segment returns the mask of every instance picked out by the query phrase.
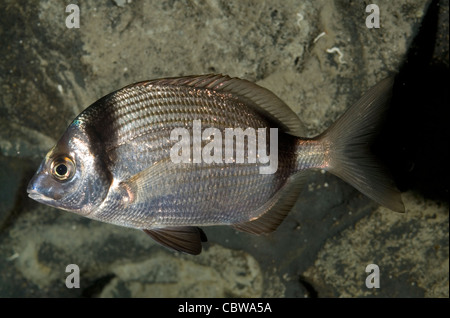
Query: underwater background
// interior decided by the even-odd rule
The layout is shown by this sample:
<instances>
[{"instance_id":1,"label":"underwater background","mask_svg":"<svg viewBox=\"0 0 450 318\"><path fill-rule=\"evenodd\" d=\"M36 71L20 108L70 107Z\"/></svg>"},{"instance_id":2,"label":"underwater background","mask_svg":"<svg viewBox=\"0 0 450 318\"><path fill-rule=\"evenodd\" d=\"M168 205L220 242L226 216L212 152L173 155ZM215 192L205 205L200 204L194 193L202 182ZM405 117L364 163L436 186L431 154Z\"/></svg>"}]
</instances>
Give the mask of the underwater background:
<instances>
[{"instance_id":1,"label":"underwater background","mask_svg":"<svg viewBox=\"0 0 450 318\"><path fill-rule=\"evenodd\" d=\"M380 28L368 28L366 6L375 1L218 1L141 1L137 0L93 1L7 1L0 2L0 261L0 297L445 297L449 296L448 124L448 64L448 1L405 0L376 2L380 10ZM203 228L209 239L202 254L193 256L172 252L158 245L141 231L105 224L39 204L27 197L26 186L44 157L76 115L99 98L128 84L149 79L206 73L220 73L253 81L273 91L295 111L308 129L308 138L321 133L370 87L390 74L398 74L389 115L374 150L391 171L402 193L407 213L400 214L381 207L333 175L319 171L311 177L290 214L276 231L267 236L254 236L223 226ZM379 265L381 288L366 288L366 267L369 263ZM66 288L66 267L74 263L80 268L80 288ZM67 28L68 4L79 6L79 28Z\"/></svg>"}]
</instances>

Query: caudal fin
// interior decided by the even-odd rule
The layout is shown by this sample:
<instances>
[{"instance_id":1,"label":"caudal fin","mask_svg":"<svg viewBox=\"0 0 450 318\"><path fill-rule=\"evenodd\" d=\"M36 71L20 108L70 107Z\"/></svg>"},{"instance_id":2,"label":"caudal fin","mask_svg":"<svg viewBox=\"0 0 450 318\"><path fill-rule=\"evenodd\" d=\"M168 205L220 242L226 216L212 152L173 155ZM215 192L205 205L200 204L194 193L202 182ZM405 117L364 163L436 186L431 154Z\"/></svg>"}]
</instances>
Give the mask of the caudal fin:
<instances>
[{"instance_id":1,"label":"caudal fin","mask_svg":"<svg viewBox=\"0 0 450 318\"><path fill-rule=\"evenodd\" d=\"M394 78L390 77L383 80L373 87L340 118L328 129L315 139L320 140L329 151L328 155L329 163L327 170L350 184L367 196L382 205L394 211L404 212L404 207L400 193L388 173L370 153L369 147L374 138L387 109L391 93Z\"/></svg>"}]
</instances>

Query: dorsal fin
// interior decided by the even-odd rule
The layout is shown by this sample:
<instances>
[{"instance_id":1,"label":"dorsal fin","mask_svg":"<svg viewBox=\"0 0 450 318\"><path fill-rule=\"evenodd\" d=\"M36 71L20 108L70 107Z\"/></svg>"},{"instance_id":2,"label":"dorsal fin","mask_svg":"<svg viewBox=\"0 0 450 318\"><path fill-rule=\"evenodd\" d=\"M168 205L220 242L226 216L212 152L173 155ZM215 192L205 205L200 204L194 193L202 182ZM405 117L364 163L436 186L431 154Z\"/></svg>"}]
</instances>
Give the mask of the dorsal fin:
<instances>
[{"instance_id":1,"label":"dorsal fin","mask_svg":"<svg viewBox=\"0 0 450 318\"><path fill-rule=\"evenodd\" d=\"M222 75L211 74L207 75L180 77L152 80L141 84L162 85L166 85L185 86L198 88L202 88L231 93L238 99L269 118L274 122L285 132L297 136L305 136L305 131L304 126L294 111L272 92L267 89L249 81L237 78L233 78Z\"/></svg>"}]
</instances>

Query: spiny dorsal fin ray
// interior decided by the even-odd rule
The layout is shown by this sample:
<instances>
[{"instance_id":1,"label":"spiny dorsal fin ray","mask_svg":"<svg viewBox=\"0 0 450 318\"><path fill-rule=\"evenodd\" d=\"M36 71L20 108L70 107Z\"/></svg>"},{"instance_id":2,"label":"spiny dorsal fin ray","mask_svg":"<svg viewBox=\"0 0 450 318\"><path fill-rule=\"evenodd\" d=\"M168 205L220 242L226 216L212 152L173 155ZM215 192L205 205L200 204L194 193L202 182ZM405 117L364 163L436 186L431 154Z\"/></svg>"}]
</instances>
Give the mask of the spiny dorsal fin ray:
<instances>
[{"instance_id":1,"label":"spiny dorsal fin ray","mask_svg":"<svg viewBox=\"0 0 450 318\"><path fill-rule=\"evenodd\" d=\"M196 255L200 254L202 250L202 242L206 242L207 238L204 232L200 228L192 226L187 226L183 227L170 227L150 229L144 229L143 231L151 237L157 242L162 245L166 247L177 251L186 253Z\"/></svg>"},{"instance_id":2,"label":"spiny dorsal fin ray","mask_svg":"<svg viewBox=\"0 0 450 318\"><path fill-rule=\"evenodd\" d=\"M210 74L205 75L181 77L153 80L141 83L141 85L168 85L185 86L197 88L203 88L230 93L243 102L254 108L258 111L272 120L279 128L288 133L298 136L305 136L305 131L304 126L294 111L272 92L254 83L241 79L222 75Z\"/></svg>"},{"instance_id":3,"label":"spiny dorsal fin ray","mask_svg":"<svg viewBox=\"0 0 450 318\"><path fill-rule=\"evenodd\" d=\"M300 193L301 192L309 174L309 171L303 171L291 177L290 177L286 184L267 204L271 206L268 211L263 214L255 220L236 224L232 226L241 231L259 235L260 234L265 234L273 232L281 224L294 205Z\"/></svg>"}]
</instances>

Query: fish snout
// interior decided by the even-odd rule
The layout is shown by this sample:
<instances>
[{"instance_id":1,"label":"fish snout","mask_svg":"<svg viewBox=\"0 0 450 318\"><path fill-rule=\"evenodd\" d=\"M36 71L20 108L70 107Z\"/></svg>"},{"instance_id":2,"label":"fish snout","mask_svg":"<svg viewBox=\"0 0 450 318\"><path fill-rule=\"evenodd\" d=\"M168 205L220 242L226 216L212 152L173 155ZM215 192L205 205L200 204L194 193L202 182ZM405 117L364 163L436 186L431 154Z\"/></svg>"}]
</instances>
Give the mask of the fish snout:
<instances>
[{"instance_id":1,"label":"fish snout","mask_svg":"<svg viewBox=\"0 0 450 318\"><path fill-rule=\"evenodd\" d=\"M51 183L53 182L49 176L43 172L39 171L33 177L30 181L27 187L27 192L29 197L34 200L43 203L47 203L54 200L59 198L60 196L56 190L54 185Z\"/></svg>"},{"instance_id":2,"label":"fish snout","mask_svg":"<svg viewBox=\"0 0 450 318\"><path fill-rule=\"evenodd\" d=\"M27 189L28 196L32 199L38 201L42 201L45 196L39 191L39 187L38 176L37 174L33 176L33 177L28 184Z\"/></svg>"}]
</instances>

